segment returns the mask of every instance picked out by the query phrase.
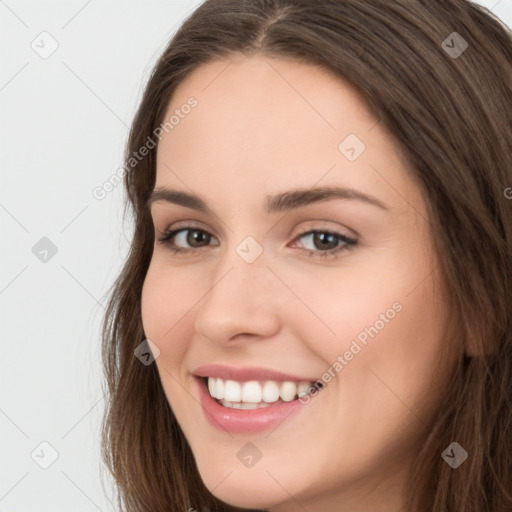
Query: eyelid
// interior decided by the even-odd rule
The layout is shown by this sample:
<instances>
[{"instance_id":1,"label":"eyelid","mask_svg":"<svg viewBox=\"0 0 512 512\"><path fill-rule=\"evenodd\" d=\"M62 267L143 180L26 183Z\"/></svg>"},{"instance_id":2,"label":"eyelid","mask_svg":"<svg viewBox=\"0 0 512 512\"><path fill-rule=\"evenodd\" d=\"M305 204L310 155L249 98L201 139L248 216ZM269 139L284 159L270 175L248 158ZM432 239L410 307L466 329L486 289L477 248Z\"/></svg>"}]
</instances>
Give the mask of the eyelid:
<instances>
[{"instance_id":1,"label":"eyelid","mask_svg":"<svg viewBox=\"0 0 512 512\"><path fill-rule=\"evenodd\" d=\"M198 221L188 220L182 220L169 224L165 229L161 230L164 235L171 231L176 231L182 229L194 229L201 230L217 238L218 238L216 234L212 232L213 230L209 227L202 223Z\"/></svg>"},{"instance_id":2,"label":"eyelid","mask_svg":"<svg viewBox=\"0 0 512 512\"><path fill-rule=\"evenodd\" d=\"M300 228L295 228L290 232L289 237L296 238L307 234L312 231L323 231L334 232L348 238L357 239L359 240L360 236L358 232L348 227L332 221L324 219L314 219L300 223Z\"/></svg>"}]
</instances>

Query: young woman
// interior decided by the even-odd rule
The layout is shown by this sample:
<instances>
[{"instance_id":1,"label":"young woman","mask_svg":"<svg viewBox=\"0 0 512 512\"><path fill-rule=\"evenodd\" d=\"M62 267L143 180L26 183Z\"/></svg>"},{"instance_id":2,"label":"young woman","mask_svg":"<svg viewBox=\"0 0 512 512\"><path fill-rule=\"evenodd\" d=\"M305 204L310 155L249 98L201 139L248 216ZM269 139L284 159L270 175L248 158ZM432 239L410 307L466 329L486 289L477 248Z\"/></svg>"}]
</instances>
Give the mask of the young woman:
<instances>
[{"instance_id":1,"label":"young woman","mask_svg":"<svg viewBox=\"0 0 512 512\"><path fill-rule=\"evenodd\" d=\"M105 415L103 445L105 460L117 483L123 508L130 512L266 510L273 511L399 512L503 512L512 510L512 247L512 38L508 28L484 8L465 0L207 0L183 23L155 67L134 120L126 152L125 183L135 227L128 259L113 289L104 325L104 360L110 401Z\"/></svg>"}]
</instances>

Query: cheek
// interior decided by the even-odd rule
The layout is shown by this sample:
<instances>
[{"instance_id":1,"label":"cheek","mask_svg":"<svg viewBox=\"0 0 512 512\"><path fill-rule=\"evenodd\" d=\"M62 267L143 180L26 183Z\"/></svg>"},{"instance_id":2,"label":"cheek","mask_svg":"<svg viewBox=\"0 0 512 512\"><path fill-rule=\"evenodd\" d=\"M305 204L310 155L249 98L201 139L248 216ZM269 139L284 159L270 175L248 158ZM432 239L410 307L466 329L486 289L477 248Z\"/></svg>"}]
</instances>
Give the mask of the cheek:
<instances>
[{"instance_id":1,"label":"cheek","mask_svg":"<svg viewBox=\"0 0 512 512\"><path fill-rule=\"evenodd\" d=\"M194 282L185 277L185 273L176 272L172 273L156 261L152 261L148 270L143 286L141 298L141 314L145 336L156 343L162 353L158 361L167 361L180 359L185 350L187 337L184 331L190 323L188 320L193 308L200 296L194 286Z\"/></svg>"},{"instance_id":2,"label":"cheek","mask_svg":"<svg viewBox=\"0 0 512 512\"><path fill-rule=\"evenodd\" d=\"M376 261L364 265L342 268L339 272L333 269L324 269L310 277L305 273L299 276L287 275L287 282L293 283L293 287L296 297L290 296L288 303L288 315L293 321L288 322L287 326L295 331L296 338L311 345L311 349L322 357L325 362L331 364L341 354L350 349L353 341L357 339L363 348L364 342L371 339L368 330L374 325L380 333L386 331L391 323L399 321L401 306L407 299L405 290L409 291L408 284L410 280L405 272L398 267L385 271L381 260L380 264Z\"/></svg>"},{"instance_id":3,"label":"cheek","mask_svg":"<svg viewBox=\"0 0 512 512\"><path fill-rule=\"evenodd\" d=\"M186 272L171 271L156 260L151 263L144 282L141 299L141 310L142 320L145 336L158 346L160 353L155 362L160 376L163 389L169 403L180 425L188 425L188 432L193 424L193 418L201 414L198 404L190 399L190 393L183 388L186 377L185 362L191 340L194 335L192 318L194 305L198 302L201 296L201 290L194 286L194 278L187 277Z\"/></svg>"},{"instance_id":4,"label":"cheek","mask_svg":"<svg viewBox=\"0 0 512 512\"><path fill-rule=\"evenodd\" d=\"M453 353L454 348L444 336L449 319L448 307L440 289L436 288L430 262L419 258L401 259L394 255L388 259L380 257L373 263L356 268L345 268L337 276L332 273L316 274L314 280L296 278L294 290L301 301L292 299L289 303L288 318L296 320L287 323L294 333L294 337L309 345L309 350L322 360L324 365L323 380L340 385L341 392L359 396L365 388L368 397L375 396L387 385L400 392L403 398L413 403L431 386L433 373L439 369L439 360L441 356L449 363L448 353Z\"/></svg>"}]
</instances>

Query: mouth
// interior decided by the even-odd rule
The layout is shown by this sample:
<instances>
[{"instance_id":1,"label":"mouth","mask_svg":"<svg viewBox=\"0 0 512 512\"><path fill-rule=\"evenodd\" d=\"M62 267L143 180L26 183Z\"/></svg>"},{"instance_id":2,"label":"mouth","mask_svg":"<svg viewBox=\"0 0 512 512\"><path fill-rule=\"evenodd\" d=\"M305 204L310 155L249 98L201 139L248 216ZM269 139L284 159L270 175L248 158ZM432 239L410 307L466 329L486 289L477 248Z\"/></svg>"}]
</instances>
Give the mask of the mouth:
<instances>
[{"instance_id":1,"label":"mouth","mask_svg":"<svg viewBox=\"0 0 512 512\"><path fill-rule=\"evenodd\" d=\"M239 369L220 365L210 365L197 369L194 373L203 410L208 422L218 429L230 432L257 432L275 427L281 423L289 416L304 410L311 399L311 395L315 394L324 387L321 381L293 376L271 370L252 368Z\"/></svg>"},{"instance_id":2,"label":"mouth","mask_svg":"<svg viewBox=\"0 0 512 512\"><path fill-rule=\"evenodd\" d=\"M248 410L258 409L296 400L301 399L310 394L318 388L318 384L312 381L302 381L298 382L292 381L264 380L266 381L253 380L242 382L229 379L225 379L212 377L201 378L211 397L224 407L229 408Z\"/></svg>"}]
</instances>

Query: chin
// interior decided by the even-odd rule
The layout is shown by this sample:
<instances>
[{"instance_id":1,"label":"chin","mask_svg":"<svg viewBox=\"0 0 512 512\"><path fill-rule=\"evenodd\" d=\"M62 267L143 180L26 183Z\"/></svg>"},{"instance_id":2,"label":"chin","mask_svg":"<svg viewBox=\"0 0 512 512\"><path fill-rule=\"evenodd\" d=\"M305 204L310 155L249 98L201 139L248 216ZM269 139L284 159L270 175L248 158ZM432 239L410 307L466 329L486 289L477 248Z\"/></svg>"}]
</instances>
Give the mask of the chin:
<instances>
[{"instance_id":1,"label":"chin","mask_svg":"<svg viewBox=\"0 0 512 512\"><path fill-rule=\"evenodd\" d=\"M289 494L284 491L263 468L258 476L253 474L254 469L245 469L227 471L225 478L219 477L219 473L215 468L211 467L204 473L199 471L204 484L211 493L218 499L229 505L241 508L254 509L266 509L290 498Z\"/></svg>"}]
</instances>

